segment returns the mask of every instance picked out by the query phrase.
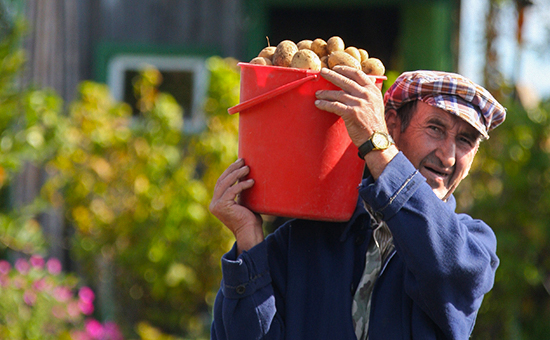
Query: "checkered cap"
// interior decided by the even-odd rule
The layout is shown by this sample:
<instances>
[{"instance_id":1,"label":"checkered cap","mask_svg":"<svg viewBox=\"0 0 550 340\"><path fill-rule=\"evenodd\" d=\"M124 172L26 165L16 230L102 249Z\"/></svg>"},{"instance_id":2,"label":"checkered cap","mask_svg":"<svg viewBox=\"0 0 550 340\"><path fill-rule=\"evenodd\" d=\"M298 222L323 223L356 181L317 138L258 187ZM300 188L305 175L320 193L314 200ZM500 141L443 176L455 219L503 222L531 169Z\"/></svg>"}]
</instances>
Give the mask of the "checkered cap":
<instances>
[{"instance_id":1,"label":"checkered cap","mask_svg":"<svg viewBox=\"0 0 550 340\"><path fill-rule=\"evenodd\" d=\"M403 72L385 94L384 98L386 110L391 109L397 109L408 102L419 100L427 104L444 110L460 117L472 125L487 139L489 138L488 132L495 128L505 120L506 110L487 90L459 74L439 71L422 71Z\"/></svg>"}]
</instances>

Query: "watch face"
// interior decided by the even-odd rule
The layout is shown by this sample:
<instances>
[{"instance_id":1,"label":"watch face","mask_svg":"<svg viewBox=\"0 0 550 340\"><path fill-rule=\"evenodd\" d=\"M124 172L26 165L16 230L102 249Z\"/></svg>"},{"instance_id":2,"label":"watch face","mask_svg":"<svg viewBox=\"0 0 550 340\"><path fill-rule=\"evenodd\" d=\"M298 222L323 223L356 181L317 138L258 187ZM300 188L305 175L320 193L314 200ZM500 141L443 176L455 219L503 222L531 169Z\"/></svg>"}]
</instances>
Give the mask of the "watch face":
<instances>
[{"instance_id":1,"label":"watch face","mask_svg":"<svg viewBox=\"0 0 550 340\"><path fill-rule=\"evenodd\" d=\"M375 133L372 138L372 141L376 149L385 149L389 147L389 141L387 137L384 134L380 133Z\"/></svg>"}]
</instances>

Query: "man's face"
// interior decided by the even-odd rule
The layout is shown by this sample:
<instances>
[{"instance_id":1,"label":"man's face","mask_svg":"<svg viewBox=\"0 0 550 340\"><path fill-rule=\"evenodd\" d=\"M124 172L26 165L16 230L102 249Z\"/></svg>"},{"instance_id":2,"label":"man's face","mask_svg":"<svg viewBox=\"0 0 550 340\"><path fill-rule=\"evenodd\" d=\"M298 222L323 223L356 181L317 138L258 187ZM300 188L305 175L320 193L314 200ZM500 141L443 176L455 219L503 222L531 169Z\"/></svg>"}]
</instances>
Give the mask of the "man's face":
<instances>
[{"instance_id":1,"label":"man's face","mask_svg":"<svg viewBox=\"0 0 550 340\"><path fill-rule=\"evenodd\" d=\"M410 122L404 131L401 131L400 121L395 115L390 115L394 120L394 125L388 120L388 127L398 147L427 180L436 195L442 200L446 200L468 173L480 143L480 133L472 126L462 119L443 110L418 101Z\"/></svg>"}]
</instances>

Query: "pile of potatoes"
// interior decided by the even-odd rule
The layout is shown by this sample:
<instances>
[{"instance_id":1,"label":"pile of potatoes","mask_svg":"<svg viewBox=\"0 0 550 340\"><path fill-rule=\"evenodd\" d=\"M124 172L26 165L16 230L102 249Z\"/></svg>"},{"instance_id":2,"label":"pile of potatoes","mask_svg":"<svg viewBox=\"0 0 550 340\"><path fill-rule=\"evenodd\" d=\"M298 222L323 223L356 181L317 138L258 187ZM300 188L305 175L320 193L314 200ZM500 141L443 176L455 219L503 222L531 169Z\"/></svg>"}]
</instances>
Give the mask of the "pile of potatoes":
<instances>
[{"instance_id":1,"label":"pile of potatoes","mask_svg":"<svg viewBox=\"0 0 550 340\"><path fill-rule=\"evenodd\" d=\"M290 40L283 40L276 46L270 46L266 47L254 58L249 62L252 64L269 65L313 70L318 71L323 67L332 69L335 65L343 65L353 67L362 71L369 75L382 76L385 72L385 68L383 64L379 59L370 57L366 50L357 48L352 46L346 47L342 38L338 36L333 36L326 41L320 38L313 40L303 40L297 43Z\"/></svg>"}]
</instances>

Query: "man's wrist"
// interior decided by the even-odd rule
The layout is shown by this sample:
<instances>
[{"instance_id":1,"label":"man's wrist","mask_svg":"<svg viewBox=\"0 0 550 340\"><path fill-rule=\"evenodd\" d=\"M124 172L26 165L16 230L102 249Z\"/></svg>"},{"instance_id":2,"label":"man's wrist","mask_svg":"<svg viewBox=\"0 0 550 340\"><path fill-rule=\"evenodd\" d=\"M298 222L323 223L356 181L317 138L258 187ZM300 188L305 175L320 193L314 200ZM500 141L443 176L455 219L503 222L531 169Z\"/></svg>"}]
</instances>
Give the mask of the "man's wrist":
<instances>
[{"instance_id":1,"label":"man's wrist","mask_svg":"<svg viewBox=\"0 0 550 340\"><path fill-rule=\"evenodd\" d=\"M243 251L247 251L263 241L264 239L263 231L259 232L260 231L254 231L252 232L242 232L235 235L237 246L238 255L240 255Z\"/></svg>"},{"instance_id":2,"label":"man's wrist","mask_svg":"<svg viewBox=\"0 0 550 340\"><path fill-rule=\"evenodd\" d=\"M391 161L399 152L399 151L395 145L391 145L391 146L384 150L379 150L375 152L371 152L366 155L364 159L371 175L375 180L379 177L386 167Z\"/></svg>"}]
</instances>

